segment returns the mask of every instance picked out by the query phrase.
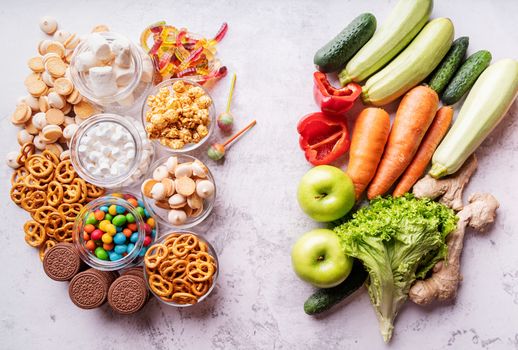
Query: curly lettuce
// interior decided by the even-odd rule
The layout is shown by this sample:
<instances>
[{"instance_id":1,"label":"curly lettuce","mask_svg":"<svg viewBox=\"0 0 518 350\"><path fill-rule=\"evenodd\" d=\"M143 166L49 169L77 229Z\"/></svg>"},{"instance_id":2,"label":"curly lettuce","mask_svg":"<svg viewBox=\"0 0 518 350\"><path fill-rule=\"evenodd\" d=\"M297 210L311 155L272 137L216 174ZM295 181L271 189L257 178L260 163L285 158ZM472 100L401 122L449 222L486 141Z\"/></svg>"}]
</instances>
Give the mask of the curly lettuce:
<instances>
[{"instance_id":1,"label":"curly lettuce","mask_svg":"<svg viewBox=\"0 0 518 350\"><path fill-rule=\"evenodd\" d=\"M400 308L407 298L409 290L416 278L423 278L436 262L444 258L447 252L445 237L455 229L457 218L452 210L441 204L428 199L418 199L408 194L398 198L389 197L372 199L369 206L362 208L352 215L351 219L333 228L340 239L345 254L361 260L369 273L367 285L369 294L380 324L380 329L384 339L387 343L392 335L394 320Z\"/></svg>"}]
</instances>

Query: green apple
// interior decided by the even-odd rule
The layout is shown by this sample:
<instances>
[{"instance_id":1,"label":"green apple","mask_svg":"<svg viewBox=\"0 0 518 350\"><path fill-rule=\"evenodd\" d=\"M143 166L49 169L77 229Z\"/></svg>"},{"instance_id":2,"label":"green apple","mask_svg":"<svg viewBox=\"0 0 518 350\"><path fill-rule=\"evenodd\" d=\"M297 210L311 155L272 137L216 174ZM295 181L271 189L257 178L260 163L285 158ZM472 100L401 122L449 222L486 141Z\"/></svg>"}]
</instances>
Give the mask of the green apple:
<instances>
[{"instance_id":1,"label":"green apple","mask_svg":"<svg viewBox=\"0 0 518 350\"><path fill-rule=\"evenodd\" d=\"M293 268L296 274L303 280L319 288L329 288L338 285L346 279L351 271L353 263L353 259L345 255L341 247L339 239L333 231L326 229L316 229L306 233L298 239L292 249L291 256Z\"/></svg>"},{"instance_id":2,"label":"green apple","mask_svg":"<svg viewBox=\"0 0 518 350\"><path fill-rule=\"evenodd\" d=\"M351 210L355 202L355 192L353 183L349 176L339 168L327 165L321 165L313 168L304 175L299 183L297 196L299 204L303 211L314 220L320 222L328 222L336 220L342 217Z\"/></svg>"}]
</instances>

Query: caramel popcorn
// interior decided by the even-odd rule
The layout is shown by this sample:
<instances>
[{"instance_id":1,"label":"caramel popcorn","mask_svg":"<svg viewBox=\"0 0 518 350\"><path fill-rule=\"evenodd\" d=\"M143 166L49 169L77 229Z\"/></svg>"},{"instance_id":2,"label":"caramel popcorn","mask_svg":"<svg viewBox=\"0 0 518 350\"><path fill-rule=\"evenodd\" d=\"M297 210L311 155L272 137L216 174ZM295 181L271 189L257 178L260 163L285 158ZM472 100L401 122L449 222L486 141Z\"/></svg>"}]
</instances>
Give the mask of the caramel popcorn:
<instances>
[{"instance_id":1,"label":"caramel popcorn","mask_svg":"<svg viewBox=\"0 0 518 350\"><path fill-rule=\"evenodd\" d=\"M156 95L151 95L147 98L147 102L148 109L145 116L146 124L145 128L150 139L157 139L161 144L174 149L182 149L186 144L193 143L197 143L207 136L209 132L210 118L209 109L212 104L212 100L201 87L196 86L184 81L177 81L170 87L161 87Z\"/></svg>"}]
</instances>

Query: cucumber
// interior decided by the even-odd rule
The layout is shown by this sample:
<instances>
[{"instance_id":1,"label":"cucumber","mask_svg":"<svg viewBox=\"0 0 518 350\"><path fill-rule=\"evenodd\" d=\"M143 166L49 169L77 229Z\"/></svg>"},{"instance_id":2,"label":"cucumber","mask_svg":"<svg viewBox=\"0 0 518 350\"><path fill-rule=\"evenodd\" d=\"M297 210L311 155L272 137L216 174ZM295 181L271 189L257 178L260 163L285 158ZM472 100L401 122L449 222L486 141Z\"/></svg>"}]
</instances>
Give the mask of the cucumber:
<instances>
[{"instance_id":1,"label":"cucumber","mask_svg":"<svg viewBox=\"0 0 518 350\"><path fill-rule=\"evenodd\" d=\"M469 37L460 37L454 41L449 51L443 60L437 68L431 75L428 84L430 88L431 88L439 94L444 90L462 63L466 53L469 43Z\"/></svg>"},{"instance_id":2,"label":"cucumber","mask_svg":"<svg viewBox=\"0 0 518 350\"><path fill-rule=\"evenodd\" d=\"M364 13L355 18L351 23L334 38L315 53L314 62L320 72L332 72L341 69L349 60L373 35L376 29L376 18L371 13Z\"/></svg>"},{"instance_id":3,"label":"cucumber","mask_svg":"<svg viewBox=\"0 0 518 350\"><path fill-rule=\"evenodd\" d=\"M319 289L308 298L304 304L304 310L306 314L311 315L317 314L326 311L344 299L362 286L367 278L368 274L360 261L355 258L352 269L347 279L340 284L334 287L325 289Z\"/></svg>"},{"instance_id":4,"label":"cucumber","mask_svg":"<svg viewBox=\"0 0 518 350\"><path fill-rule=\"evenodd\" d=\"M381 27L367 43L347 64L346 68L340 72L339 79L342 86L352 81L357 82L363 81L383 67L402 50L406 47L409 42L415 37L427 22L431 13L433 6L433 0L399 0Z\"/></svg>"},{"instance_id":5,"label":"cucumber","mask_svg":"<svg viewBox=\"0 0 518 350\"><path fill-rule=\"evenodd\" d=\"M503 118L512 104L518 93L518 61L511 59L503 59L488 67L480 76L469 93L454 124L435 152L432 159L432 167L429 174L435 178L439 178L456 172Z\"/></svg>"},{"instance_id":6,"label":"cucumber","mask_svg":"<svg viewBox=\"0 0 518 350\"><path fill-rule=\"evenodd\" d=\"M362 96L364 103L379 106L392 102L425 79L438 65L449 49L453 39L454 29L451 20L447 18L439 18L431 21L426 25L412 42L396 58L380 71L368 79L363 88Z\"/></svg>"},{"instance_id":7,"label":"cucumber","mask_svg":"<svg viewBox=\"0 0 518 350\"><path fill-rule=\"evenodd\" d=\"M441 97L442 102L446 105L452 105L459 101L473 85L482 72L489 66L492 58L491 53L485 50L481 50L471 55L462 65L446 88Z\"/></svg>"}]
</instances>

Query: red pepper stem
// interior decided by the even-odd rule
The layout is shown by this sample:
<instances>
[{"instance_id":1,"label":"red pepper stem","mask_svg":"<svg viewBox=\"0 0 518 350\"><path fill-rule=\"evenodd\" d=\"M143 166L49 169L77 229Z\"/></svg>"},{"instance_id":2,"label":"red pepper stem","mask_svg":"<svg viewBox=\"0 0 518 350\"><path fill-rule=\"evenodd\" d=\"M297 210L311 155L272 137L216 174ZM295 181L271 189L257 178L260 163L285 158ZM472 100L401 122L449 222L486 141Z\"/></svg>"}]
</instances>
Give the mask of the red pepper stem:
<instances>
[{"instance_id":1,"label":"red pepper stem","mask_svg":"<svg viewBox=\"0 0 518 350\"><path fill-rule=\"evenodd\" d=\"M233 96L234 87L235 87L236 78L237 78L235 73L234 73L231 81L231 85L229 95L227 100L226 111L228 114L230 110L231 101Z\"/></svg>"},{"instance_id":2,"label":"red pepper stem","mask_svg":"<svg viewBox=\"0 0 518 350\"><path fill-rule=\"evenodd\" d=\"M222 146L224 147L228 146L234 141L244 134L246 132L252 128L256 123L256 120L253 120L253 121L240 131L238 132L226 141Z\"/></svg>"}]
</instances>

